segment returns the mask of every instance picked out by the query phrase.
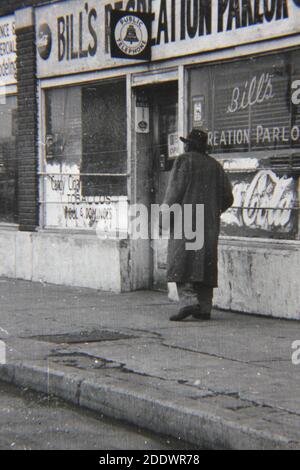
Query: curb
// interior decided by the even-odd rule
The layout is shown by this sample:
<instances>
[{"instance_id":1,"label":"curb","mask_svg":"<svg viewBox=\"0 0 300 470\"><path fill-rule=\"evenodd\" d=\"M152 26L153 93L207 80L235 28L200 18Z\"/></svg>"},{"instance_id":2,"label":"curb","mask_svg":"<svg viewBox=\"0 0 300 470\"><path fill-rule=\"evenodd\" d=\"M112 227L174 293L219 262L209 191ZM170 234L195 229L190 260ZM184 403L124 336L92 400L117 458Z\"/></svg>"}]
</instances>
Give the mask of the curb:
<instances>
[{"instance_id":1,"label":"curb","mask_svg":"<svg viewBox=\"0 0 300 470\"><path fill-rule=\"evenodd\" d=\"M194 406L181 398L177 397L171 399L163 392L153 388L150 395L149 390L146 386L120 382L112 377L92 378L79 371L73 372L51 368L34 364L22 363L0 365L0 380L22 387L27 387L38 392L54 395L73 404L157 433L185 441L195 446L195 449L262 450L295 449L299 448L299 443L291 441L283 436L256 429L225 419L207 411L199 409L199 400Z\"/></svg>"}]
</instances>

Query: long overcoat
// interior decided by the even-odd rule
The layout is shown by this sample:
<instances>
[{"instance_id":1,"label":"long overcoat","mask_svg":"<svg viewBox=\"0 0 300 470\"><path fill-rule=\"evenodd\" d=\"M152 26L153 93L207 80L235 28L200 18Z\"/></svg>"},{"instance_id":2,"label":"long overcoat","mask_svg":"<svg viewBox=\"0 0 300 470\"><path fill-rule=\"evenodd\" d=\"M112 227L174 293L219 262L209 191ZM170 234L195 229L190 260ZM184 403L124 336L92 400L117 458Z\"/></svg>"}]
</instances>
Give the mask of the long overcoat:
<instances>
[{"instance_id":1,"label":"long overcoat","mask_svg":"<svg viewBox=\"0 0 300 470\"><path fill-rule=\"evenodd\" d=\"M197 250L187 250L186 243L191 241L184 236L184 231L181 239L175 239L172 235L168 245L167 278L168 282L181 282L185 283L198 282L211 287L217 287L218 277L217 265L218 261L218 240L220 229L220 215L233 204L232 188L228 178L221 165L213 158L208 155L195 152L188 152L179 156L174 163L170 176L164 202L170 206L179 203L184 215L184 205L189 204L193 211L193 227L195 231L196 225L195 209L197 204L204 204L204 244L202 248Z\"/></svg>"}]
</instances>

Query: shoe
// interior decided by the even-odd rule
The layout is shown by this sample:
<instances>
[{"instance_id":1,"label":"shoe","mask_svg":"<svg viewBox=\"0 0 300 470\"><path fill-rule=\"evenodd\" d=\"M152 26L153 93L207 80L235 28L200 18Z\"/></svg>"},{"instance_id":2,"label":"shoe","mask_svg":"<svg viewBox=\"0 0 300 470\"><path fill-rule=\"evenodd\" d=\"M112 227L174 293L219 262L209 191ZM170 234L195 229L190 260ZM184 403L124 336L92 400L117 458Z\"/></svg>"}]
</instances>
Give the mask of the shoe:
<instances>
[{"instance_id":1,"label":"shoe","mask_svg":"<svg viewBox=\"0 0 300 470\"><path fill-rule=\"evenodd\" d=\"M204 321L205 320L211 320L211 313L195 313L191 315L194 317L192 318L196 318L195 319Z\"/></svg>"},{"instance_id":2,"label":"shoe","mask_svg":"<svg viewBox=\"0 0 300 470\"><path fill-rule=\"evenodd\" d=\"M189 306L188 306L181 309L180 310L177 314L173 315L168 319L171 321L181 321L188 317L188 316L193 315L193 311L194 311L193 307Z\"/></svg>"}]
</instances>

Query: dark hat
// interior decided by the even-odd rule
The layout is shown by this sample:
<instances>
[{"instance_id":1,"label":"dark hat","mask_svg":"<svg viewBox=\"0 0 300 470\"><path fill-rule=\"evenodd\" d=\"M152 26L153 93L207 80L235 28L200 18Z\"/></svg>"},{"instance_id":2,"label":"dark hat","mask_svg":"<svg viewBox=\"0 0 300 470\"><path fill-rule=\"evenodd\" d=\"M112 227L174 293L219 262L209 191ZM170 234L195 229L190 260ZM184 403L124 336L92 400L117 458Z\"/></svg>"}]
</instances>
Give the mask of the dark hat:
<instances>
[{"instance_id":1,"label":"dark hat","mask_svg":"<svg viewBox=\"0 0 300 470\"><path fill-rule=\"evenodd\" d=\"M208 135L208 133L206 129L193 128L186 138L182 137L180 137L180 140L185 143L191 142L196 144L200 144L207 143Z\"/></svg>"}]
</instances>

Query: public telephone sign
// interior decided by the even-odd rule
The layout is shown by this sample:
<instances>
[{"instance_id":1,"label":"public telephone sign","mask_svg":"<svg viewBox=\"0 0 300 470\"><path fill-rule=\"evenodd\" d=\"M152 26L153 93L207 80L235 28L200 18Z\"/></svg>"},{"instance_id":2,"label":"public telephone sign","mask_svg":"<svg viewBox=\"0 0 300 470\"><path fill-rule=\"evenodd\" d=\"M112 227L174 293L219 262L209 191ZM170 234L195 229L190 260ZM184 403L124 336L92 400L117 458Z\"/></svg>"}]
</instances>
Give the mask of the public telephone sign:
<instances>
[{"instance_id":1,"label":"public telephone sign","mask_svg":"<svg viewBox=\"0 0 300 470\"><path fill-rule=\"evenodd\" d=\"M151 16L147 13L133 13L129 11L121 11L113 10L111 13L110 31L111 29L111 57L128 59L151 60Z\"/></svg>"},{"instance_id":2,"label":"public telephone sign","mask_svg":"<svg viewBox=\"0 0 300 470\"><path fill-rule=\"evenodd\" d=\"M38 76L43 77L103 69L138 63L144 53L150 59L150 47L152 61L200 53L292 35L300 33L300 2L296 0L212 0L89 0L85 2L78 0L71 0L38 7L36 13ZM121 52L117 58L111 48L111 20L115 15L115 9L126 13L122 21L112 22L115 34L113 39ZM133 19L149 14L151 24L147 27L146 22Z\"/></svg>"}]
</instances>

